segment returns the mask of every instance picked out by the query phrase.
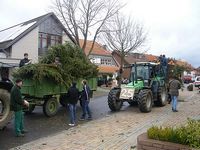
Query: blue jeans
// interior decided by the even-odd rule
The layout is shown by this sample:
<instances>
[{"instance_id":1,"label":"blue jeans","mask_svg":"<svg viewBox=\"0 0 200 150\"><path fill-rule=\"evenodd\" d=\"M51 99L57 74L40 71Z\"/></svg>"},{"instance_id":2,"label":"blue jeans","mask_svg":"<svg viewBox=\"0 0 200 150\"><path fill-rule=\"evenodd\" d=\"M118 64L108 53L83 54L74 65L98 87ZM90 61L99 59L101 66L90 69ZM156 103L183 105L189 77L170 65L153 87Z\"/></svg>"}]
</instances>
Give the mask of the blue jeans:
<instances>
[{"instance_id":1,"label":"blue jeans","mask_svg":"<svg viewBox=\"0 0 200 150\"><path fill-rule=\"evenodd\" d=\"M171 96L172 100L172 108L173 110L177 110L177 96Z\"/></svg>"},{"instance_id":2,"label":"blue jeans","mask_svg":"<svg viewBox=\"0 0 200 150\"><path fill-rule=\"evenodd\" d=\"M81 118L84 119L85 119L86 115L87 113L89 118L91 117L91 112L89 106L89 100L82 100L82 107L83 113Z\"/></svg>"},{"instance_id":3,"label":"blue jeans","mask_svg":"<svg viewBox=\"0 0 200 150\"><path fill-rule=\"evenodd\" d=\"M152 89L153 93L157 93L158 91L158 82L154 81L153 81L152 85L153 91Z\"/></svg>"},{"instance_id":4,"label":"blue jeans","mask_svg":"<svg viewBox=\"0 0 200 150\"><path fill-rule=\"evenodd\" d=\"M71 124L75 124L76 120L76 104L68 104L70 116L70 122Z\"/></svg>"},{"instance_id":5,"label":"blue jeans","mask_svg":"<svg viewBox=\"0 0 200 150\"><path fill-rule=\"evenodd\" d=\"M163 66L163 70L164 76L165 78L167 74L167 66Z\"/></svg>"}]
</instances>

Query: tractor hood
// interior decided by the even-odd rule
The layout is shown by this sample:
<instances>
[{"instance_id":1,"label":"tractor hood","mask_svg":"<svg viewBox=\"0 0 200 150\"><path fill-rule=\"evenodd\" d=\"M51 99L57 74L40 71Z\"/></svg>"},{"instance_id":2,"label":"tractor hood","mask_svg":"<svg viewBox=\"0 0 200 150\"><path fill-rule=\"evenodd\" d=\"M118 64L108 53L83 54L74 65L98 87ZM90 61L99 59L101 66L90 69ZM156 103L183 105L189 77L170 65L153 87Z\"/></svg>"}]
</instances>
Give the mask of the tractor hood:
<instances>
[{"instance_id":1,"label":"tractor hood","mask_svg":"<svg viewBox=\"0 0 200 150\"><path fill-rule=\"evenodd\" d=\"M134 80L134 84L133 86L133 82L131 82L125 85L122 85L122 87L129 88L140 89L144 87L144 82L143 81L139 81L135 82Z\"/></svg>"}]
</instances>

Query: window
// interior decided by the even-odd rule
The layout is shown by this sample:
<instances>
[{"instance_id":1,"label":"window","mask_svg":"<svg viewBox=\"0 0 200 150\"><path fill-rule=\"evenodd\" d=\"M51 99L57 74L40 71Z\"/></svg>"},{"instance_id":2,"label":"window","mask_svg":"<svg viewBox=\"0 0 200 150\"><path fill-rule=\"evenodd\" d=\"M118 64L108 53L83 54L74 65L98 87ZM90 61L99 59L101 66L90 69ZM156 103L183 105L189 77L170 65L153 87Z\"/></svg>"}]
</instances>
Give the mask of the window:
<instances>
[{"instance_id":1,"label":"window","mask_svg":"<svg viewBox=\"0 0 200 150\"><path fill-rule=\"evenodd\" d=\"M58 35L54 35L45 33L39 33L39 37L38 41L39 40L38 44L39 54L40 54L44 53L47 49L48 48L51 46L58 45L56 44L61 44L62 42L62 37Z\"/></svg>"},{"instance_id":2,"label":"window","mask_svg":"<svg viewBox=\"0 0 200 150\"><path fill-rule=\"evenodd\" d=\"M112 60L107 58L101 58L101 64L104 65L110 65L111 67L112 63Z\"/></svg>"},{"instance_id":3,"label":"window","mask_svg":"<svg viewBox=\"0 0 200 150\"><path fill-rule=\"evenodd\" d=\"M95 64L101 64L101 59L97 57L98 58L93 57L95 58L90 58L90 61Z\"/></svg>"},{"instance_id":4,"label":"window","mask_svg":"<svg viewBox=\"0 0 200 150\"><path fill-rule=\"evenodd\" d=\"M147 66L139 66L138 64L137 69L137 77L140 78L145 79L143 80L148 79L149 79L149 67ZM135 67L132 67L132 72L135 73Z\"/></svg>"},{"instance_id":5,"label":"window","mask_svg":"<svg viewBox=\"0 0 200 150\"><path fill-rule=\"evenodd\" d=\"M38 47L42 49L43 48L47 48L47 34L41 33L39 35L39 43Z\"/></svg>"},{"instance_id":6,"label":"window","mask_svg":"<svg viewBox=\"0 0 200 150\"><path fill-rule=\"evenodd\" d=\"M56 44L56 36L53 36L53 34L50 38L51 42L50 40L50 45L52 46Z\"/></svg>"},{"instance_id":7,"label":"window","mask_svg":"<svg viewBox=\"0 0 200 150\"><path fill-rule=\"evenodd\" d=\"M57 36L53 35L51 37L51 46L58 44L61 44L62 43L62 39L61 36Z\"/></svg>"}]
</instances>

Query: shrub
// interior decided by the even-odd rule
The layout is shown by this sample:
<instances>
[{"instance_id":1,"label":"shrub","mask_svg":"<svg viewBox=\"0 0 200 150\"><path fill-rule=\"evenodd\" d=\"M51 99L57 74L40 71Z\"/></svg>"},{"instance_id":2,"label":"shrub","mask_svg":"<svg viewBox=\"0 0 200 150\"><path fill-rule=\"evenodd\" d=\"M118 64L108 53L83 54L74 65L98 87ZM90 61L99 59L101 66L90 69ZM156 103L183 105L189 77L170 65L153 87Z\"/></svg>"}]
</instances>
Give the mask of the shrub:
<instances>
[{"instance_id":1,"label":"shrub","mask_svg":"<svg viewBox=\"0 0 200 150\"><path fill-rule=\"evenodd\" d=\"M187 145L188 145L191 147L196 148L200 148L200 121L193 120L189 120L188 118L188 121L186 125L184 126L179 127L175 128L171 127L158 127L154 126L148 129L147 133L149 138L152 139L171 142Z\"/></svg>"}]
</instances>

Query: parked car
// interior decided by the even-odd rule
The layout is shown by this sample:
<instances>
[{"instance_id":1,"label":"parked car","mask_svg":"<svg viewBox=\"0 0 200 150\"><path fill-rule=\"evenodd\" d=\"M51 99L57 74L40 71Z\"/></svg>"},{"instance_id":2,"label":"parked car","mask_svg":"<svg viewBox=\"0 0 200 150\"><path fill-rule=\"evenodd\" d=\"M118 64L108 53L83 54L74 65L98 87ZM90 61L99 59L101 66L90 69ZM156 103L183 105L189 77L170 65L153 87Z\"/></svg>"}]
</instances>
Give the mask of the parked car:
<instances>
[{"instance_id":1,"label":"parked car","mask_svg":"<svg viewBox=\"0 0 200 150\"><path fill-rule=\"evenodd\" d=\"M200 76L197 76L195 79L194 86L199 88L200 90Z\"/></svg>"},{"instance_id":2,"label":"parked car","mask_svg":"<svg viewBox=\"0 0 200 150\"><path fill-rule=\"evenodd\" d=\"M190 75L185 75L183 78L184 83L186 83L187 84L192 82L192 76Z\"/></svg>"},{"instance_id":3,"label":"parked car","mask_svg":"<svg viewBox=\"0 0 200 150\"><path fill-rule=\"evenodd\" d=\"M195 81L195 76L192 76L192 83L196 82Z\"/></svg>"}]
</instances>

